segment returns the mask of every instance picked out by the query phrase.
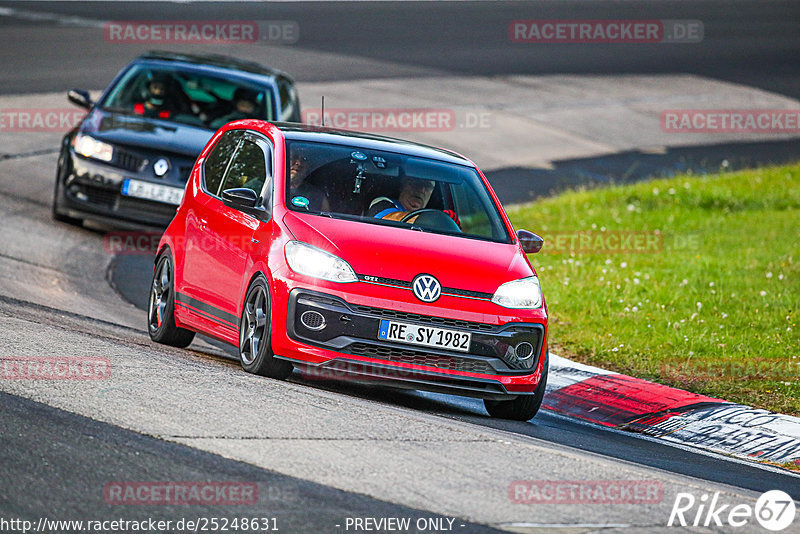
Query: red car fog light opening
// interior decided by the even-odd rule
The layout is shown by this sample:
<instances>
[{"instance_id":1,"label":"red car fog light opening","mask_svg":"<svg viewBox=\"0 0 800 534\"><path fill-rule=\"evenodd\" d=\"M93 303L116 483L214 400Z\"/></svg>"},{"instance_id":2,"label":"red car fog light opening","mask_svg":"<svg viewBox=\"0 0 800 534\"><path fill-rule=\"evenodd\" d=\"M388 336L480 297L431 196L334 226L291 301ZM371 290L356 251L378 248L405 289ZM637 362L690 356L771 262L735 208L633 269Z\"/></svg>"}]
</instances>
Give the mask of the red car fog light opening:
<instances>
[{"instance_id":1,"label":"red car fog light opening","mask_svg":"<svg viewBox=\"0 0 800 534\"><path fill-rule=\"evenodd\" d=\"M522 342L514 347L515 354L520 361L526 361L531 358L534 354L534 348L532 344L527 342Z\"/></svg>"},{"instance_id":2,"label":"red car fog light opening","mask_svg":"<svg viewBox=\"0 0 800 534\"><path fill-rule=\"evenodd\" d=\"M327 325L325 318L322 314L316 311L310 310L302 313L300 320L303 325L310 330L317 331L324 329Z\"/></svg>"}]
</instances>

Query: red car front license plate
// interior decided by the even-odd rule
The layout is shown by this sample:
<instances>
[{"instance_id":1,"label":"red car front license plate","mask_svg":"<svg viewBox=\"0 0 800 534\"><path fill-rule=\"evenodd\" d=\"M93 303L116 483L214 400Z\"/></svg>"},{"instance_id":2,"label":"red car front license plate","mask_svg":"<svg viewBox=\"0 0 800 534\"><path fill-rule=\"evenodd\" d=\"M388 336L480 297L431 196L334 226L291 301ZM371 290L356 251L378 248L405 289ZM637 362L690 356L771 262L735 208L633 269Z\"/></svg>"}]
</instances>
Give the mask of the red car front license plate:
<instances>
[{"instance_id":1,"label":"red car front license plate","mask_svg":"<svg viewBox=\"0 0 800 534\"><path fill-rule=\"evenodd\" d=\"M378 333L378 339L428 347L459 351L468 353L472 334L458 331L433 327L423 326L386 320L381 320Z\"/></svg>"}]
</instances>

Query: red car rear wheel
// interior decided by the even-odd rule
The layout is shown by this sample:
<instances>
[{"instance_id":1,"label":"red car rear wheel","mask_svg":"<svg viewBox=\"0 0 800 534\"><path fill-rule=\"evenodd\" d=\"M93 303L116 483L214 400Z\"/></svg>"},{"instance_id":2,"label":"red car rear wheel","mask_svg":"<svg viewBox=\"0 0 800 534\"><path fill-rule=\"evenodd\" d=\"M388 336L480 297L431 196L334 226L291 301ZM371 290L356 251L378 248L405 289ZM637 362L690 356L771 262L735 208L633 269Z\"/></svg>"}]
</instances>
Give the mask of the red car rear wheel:
<instances>
[{"instance_id":1,"label":"red car rear wheel","mask_svg":"<svg viewBox=\"0 0 800 534\"><path fill-rule=\"evenodd\" d=\"M182 348L187 347L193 340L196 332L177 327L174 318L175 297L174 282L174 273L171 255L168 251L164 251L159 257L156 263L150 294L148 309L148 331L152 341L159 343Z\"/></svg>"}]
</instances>

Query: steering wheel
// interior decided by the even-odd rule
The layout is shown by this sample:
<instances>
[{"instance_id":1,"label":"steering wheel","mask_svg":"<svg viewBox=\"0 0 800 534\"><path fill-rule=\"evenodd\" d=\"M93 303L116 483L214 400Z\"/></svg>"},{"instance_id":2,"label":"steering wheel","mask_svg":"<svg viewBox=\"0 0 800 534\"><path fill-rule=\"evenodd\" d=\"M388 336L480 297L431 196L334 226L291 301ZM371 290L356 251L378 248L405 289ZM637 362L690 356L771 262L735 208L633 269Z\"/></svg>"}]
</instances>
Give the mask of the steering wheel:
<instances>
[{"instance_id":1,"label":"steering wheel","mask_svg":"<svg viewBox=\"0 0 800 534\"><path fill-rule=\"evenodd\" d=\"M427 208L412 211L404 216L400 222L404 222L408 224L413 224L420 227L443 231L460 233L462 231L453 219L442 211L437 209L431 209ZM413 223L410 223L409 220L416 217Z\"/></svg>"},{"instance_id":2,"label":"steering wheel","mask_svg":"<svg viewBox=\"0 0 800 534\"><path fill-rule=\"evenodd\" d=\"M436 212L442 213L440 212L442 211L434 209L424 208L422 209L414 210L405 215L399 222L408 222L408 220L423 213Z\"/></svg>"}]
</instances>

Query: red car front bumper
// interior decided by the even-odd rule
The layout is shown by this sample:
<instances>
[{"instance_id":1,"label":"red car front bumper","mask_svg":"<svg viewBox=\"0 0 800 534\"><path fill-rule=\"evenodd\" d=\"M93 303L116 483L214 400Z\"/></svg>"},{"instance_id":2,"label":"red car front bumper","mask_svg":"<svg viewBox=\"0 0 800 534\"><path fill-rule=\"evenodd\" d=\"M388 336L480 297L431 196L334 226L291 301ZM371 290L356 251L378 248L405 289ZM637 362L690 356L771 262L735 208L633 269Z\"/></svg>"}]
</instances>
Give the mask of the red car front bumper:
<instances>
[{"instance_id":1,"label":"red car front bumper","mask_svg":"<svg viewBox=\"0 0 800 534\"><path fill-rule=\"evenodd\" d=\"M275 356L290 361L312 379L341 379L444 392L490 399L506 399L511 395L533 394L542 377L547 349L547 319L544 310L525 311L529 316L521 316L487 301L444 296L434 305L410 301L410 291L367 283L337 284L316 281L289 273L287 277L273 280L272 345ZM469 352L459 352L388 341L377 338L382 319L471 333ZM311 329L301 318L305 312L311 312Z\"/></svg>"}]
</instances>

